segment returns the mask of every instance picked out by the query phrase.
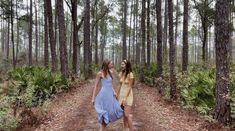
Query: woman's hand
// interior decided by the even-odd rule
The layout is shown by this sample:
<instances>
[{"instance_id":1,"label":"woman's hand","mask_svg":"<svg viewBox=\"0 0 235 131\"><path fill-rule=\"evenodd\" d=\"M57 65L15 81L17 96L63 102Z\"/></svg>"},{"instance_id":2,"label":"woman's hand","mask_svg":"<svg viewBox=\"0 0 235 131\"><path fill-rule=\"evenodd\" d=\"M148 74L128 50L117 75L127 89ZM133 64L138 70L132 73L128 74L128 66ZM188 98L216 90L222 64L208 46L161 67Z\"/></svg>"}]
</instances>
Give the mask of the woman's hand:
<instances>
[{"instance_id":1,"label":"woman's hand","mask_svg":"<svg viewBox=\"0 0 235 131\"><path fill-rule=\"evenodd\" d=\"M126 99L123 99L122 101L122 105L125 106L127 105Z\"/></svg>"},{"instance_id":2,"label":"woman's hand","mask_svg":"<svg viewBox=\"0 0 235 131\"><path fill-rule=\"evenodd\" d=\"M92 102L92 106L93 105L95 104L95 100L93 98L91 102Z\"/></svg>"},{"instance_id":3,"label":"woman's hand","mask_svg":"<svg viewBox=\"0 0 235 131\"><path fill-rule=\"evenodd\" d=\"M117 97L117 94L114 90L114 96Z\"/></svg>"}]
</instances>

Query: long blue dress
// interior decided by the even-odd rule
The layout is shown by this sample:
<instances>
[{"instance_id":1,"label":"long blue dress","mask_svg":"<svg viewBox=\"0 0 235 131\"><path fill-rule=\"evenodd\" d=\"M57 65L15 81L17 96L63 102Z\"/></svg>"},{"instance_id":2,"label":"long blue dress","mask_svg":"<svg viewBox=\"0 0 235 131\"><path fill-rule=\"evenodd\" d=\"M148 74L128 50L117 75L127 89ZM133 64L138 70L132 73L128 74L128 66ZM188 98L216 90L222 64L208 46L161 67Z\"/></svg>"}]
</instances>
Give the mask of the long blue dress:
<instances>
[{"instance_id":1,"label":"long blue dress","mask_svg":"<svg viewBox=\"0 0 235 131\"><path fill-rule=\"evenodd\" d=\"M106 77L101 79L101 89L97 96L96 95L95 104L95 109L97 113L98 117L99 124L104 122L107 124L116 120L122 117L123 115L123 111L119 103L114 94L112 84L112 79L109 74Z\"/></svg>"}]
</instances>

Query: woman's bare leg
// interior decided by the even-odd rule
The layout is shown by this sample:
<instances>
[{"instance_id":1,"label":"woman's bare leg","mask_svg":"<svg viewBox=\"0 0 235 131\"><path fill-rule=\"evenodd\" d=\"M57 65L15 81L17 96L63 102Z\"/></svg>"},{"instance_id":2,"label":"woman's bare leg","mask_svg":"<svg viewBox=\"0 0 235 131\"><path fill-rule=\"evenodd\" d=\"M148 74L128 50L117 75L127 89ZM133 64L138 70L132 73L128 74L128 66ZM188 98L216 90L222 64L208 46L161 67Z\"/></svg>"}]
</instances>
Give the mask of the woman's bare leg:
<instances>
[{"instance_id":1,"label":"woman's bare leg","mask_svg":"<svg viewBox=\"0 0 235 131\"><path fill-rule=\"evenodd\" d=\"M125 106L124 109L124 117L126 118L126 122L128 126L130 131L134 131L132 120L131 116L130 115L131 107L129 106Z\"/></svg>"},{"instance_id":2,"label":"woman's bare leg","mask_svg":"<svg viewBox=\"0 0 235 131\"><path fill-rule=\"evenodd\" d=\"M128 130L128 124L127 119L124 115L123 120L124 130L126 131L127 128Z\"/></svg>"},{"instance_id":3,"label":"woman's bare leg","mask_svg":"<svg viewBox=\"0 0 235 131\"><path fill-rule=\"evenodd\" d=\"M100 131L105 131L105 127L108 125L103 121L102 125L101 123L101 127Z\"/></svg>"}]
</instances>

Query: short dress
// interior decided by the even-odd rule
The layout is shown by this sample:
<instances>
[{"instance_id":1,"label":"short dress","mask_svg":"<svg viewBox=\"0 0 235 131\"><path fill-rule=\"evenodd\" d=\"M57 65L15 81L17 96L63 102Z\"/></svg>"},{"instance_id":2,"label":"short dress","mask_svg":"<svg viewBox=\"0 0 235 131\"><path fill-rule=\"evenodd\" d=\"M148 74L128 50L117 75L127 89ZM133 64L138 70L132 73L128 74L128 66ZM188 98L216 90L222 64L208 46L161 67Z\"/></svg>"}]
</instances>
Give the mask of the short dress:
<instances>
[{"instance_id":1,"label":"short dress","mask_svg":"<svg viewBox=\"0 0 235 131\"><path fill-rule=\"evenodd\" d=\"M128 106L132 106L133 102L133 94L132 87L129 86L129 81L130 79L134 79L134 76L132 72L130 72L127 76L125 80L125 75L122 75L122 73L119 73L120 81L121 85L120 90L118 96L118 100L121 105L122 103L122 101L126 98L126 101ZM128 96L127 95L129 90L130 90L130 92ZM127 96L127 98L125 97Z\"/></svg>"},{"instance_id":2,"label":"short dress","mask_svg":"<svg viewBox=\"0 0 235 131\"><path fill-rule=\"evenodd\" d=\"M95 110L96 110L99 123L103 123L104 121L107 125L109 123L117 120L123 116L123 112L124 112L120 105L119 101L116 98L113 91L112 83L112 79L110 75L105 76L107 77L101 79L101 83L102 87L98 94L97 95L95 101Z\"/></svg>"}]
</instances>

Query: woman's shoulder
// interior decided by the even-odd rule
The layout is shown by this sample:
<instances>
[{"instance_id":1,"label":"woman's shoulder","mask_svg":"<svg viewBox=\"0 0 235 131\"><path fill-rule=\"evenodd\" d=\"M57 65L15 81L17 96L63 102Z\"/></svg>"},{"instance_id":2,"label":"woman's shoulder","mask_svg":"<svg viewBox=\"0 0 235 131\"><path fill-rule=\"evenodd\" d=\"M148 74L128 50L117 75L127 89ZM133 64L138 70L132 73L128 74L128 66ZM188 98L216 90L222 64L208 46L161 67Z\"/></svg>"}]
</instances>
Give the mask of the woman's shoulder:
<instances>
[{"instance_id":1,"label":"woman's shoulder","mask_svg":"<svg viewBox=\"0 0 235 131\"><path fill-rule=\"evenodd\" d=\"M118 76L121 77L122 76L122 72L119 72Z\"/></svg>"},{"instance_id":2,"label":"woman's shoulder","mask_svg":"<svg viewBox=\"0 0 235 131\"><path fill-rule=\"evenodd\" d=\"M100 70L97 74L97 76L102 77L103 76L103 72L101 71Z\"/></svg>"},{"instance_id":3,"label":"woman's shoulder","mask_svg":"<svg viewBox=\"0 0 235 131\"><path fill-rule=\"evenodd\" d=\"M133 72L131 72L127 75L129 75L129 78L134 78L134 76Z\"/></svg>"}]
</instances>

